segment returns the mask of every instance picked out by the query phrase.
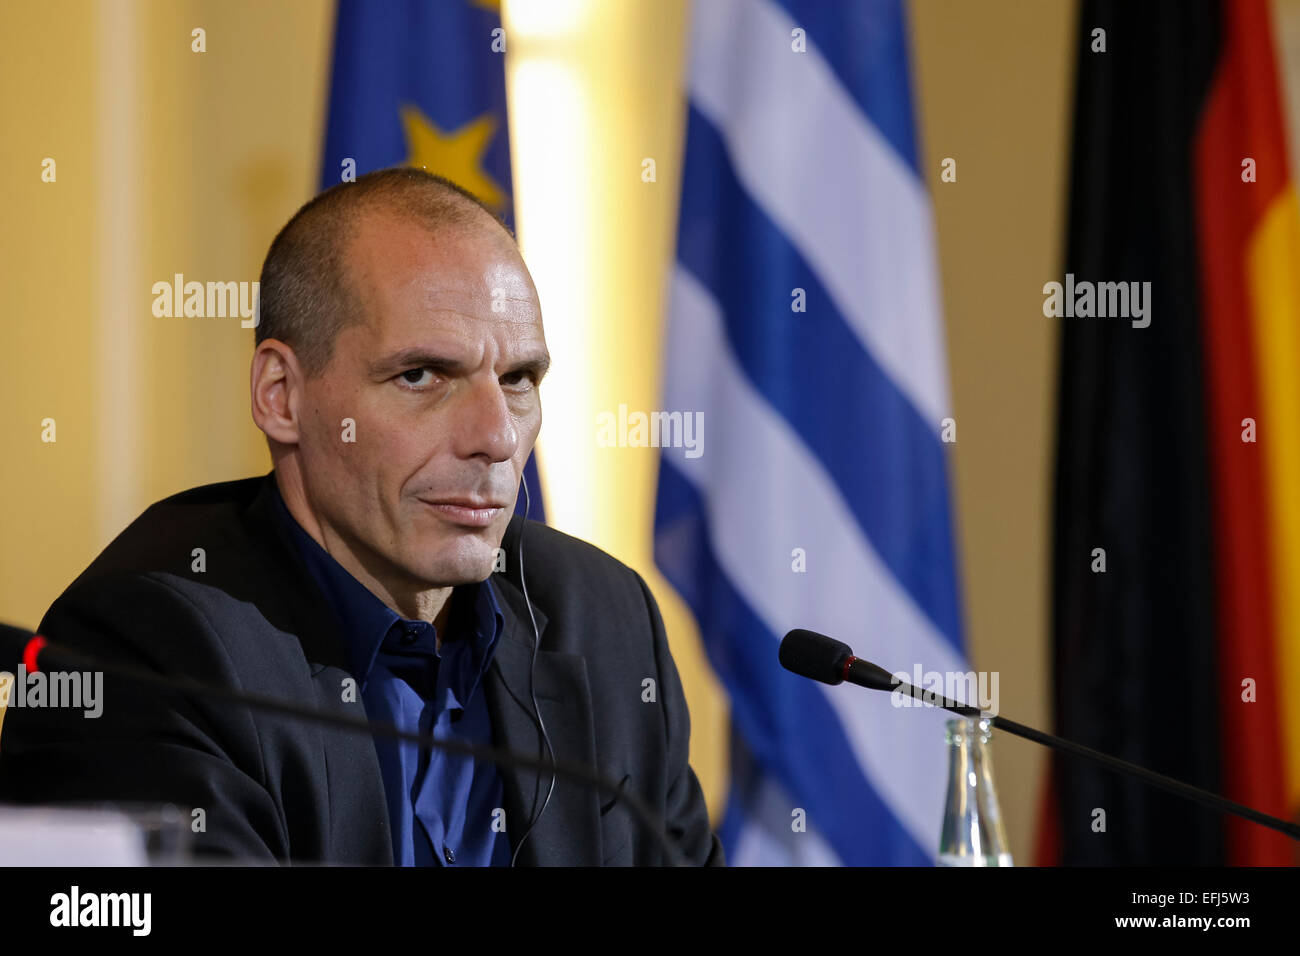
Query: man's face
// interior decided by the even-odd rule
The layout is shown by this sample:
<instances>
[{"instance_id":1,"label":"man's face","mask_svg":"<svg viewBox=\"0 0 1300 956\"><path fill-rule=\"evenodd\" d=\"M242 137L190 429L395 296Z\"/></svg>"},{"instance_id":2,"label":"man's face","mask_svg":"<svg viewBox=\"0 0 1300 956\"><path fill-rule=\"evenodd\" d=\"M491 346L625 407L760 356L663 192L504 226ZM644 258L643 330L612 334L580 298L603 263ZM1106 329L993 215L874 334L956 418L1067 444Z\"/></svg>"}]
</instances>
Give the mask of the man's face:
<instances>
[{"instance_id":1,"label":"man's face","mask_svg":"<svg viewBox=\"0 0 1300 956\"><path fill-rule=\"evenodd\" d=\"M376 579L398 586L445 587L486 579L512 513L523 469L542 424L538 384L549 362L536 290L517 250L501 230L487 221L437 232L382 212L365 215L347 250L348 276L366 319L337 335L331 361L322 375L305 383L300 415L299 450L306 496L317 519L332 530ZM348 439L347 418L355 422L355 441Z\"/></svg>"}]
</instances>

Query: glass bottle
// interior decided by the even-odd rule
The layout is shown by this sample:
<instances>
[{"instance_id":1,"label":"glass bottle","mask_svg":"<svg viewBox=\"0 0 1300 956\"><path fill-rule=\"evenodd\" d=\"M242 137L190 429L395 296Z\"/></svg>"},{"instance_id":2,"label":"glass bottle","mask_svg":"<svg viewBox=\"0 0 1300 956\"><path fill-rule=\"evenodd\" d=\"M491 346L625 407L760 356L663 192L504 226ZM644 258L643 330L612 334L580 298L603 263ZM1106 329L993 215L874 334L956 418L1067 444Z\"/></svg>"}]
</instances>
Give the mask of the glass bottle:
<instances>
[{"instance_id":1,"label":"glass bottle","mask_svg":"<svg viewBox=\"0 0 1300 956\"><path fill-rule=\"evenodd\" d=\"M949 782L937 865L944 866L1013 866L995 789L992 762L992 724L988 718L958 717L946 722L949 763Z\"/></svg>"}]
</instances>

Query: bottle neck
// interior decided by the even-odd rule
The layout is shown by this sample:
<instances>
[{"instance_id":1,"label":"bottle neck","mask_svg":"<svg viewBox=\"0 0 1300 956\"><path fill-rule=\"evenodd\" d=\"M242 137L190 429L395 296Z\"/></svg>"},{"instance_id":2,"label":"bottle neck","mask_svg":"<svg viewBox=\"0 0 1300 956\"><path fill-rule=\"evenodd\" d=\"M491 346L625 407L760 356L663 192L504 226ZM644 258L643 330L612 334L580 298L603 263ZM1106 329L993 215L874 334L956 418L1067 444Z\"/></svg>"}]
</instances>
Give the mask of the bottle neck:
<instances>
[{"instance_id":1,"label":"bottle neck","mask_svg":"<svg viewBox=\"0 0 1300 956\"><path fill-rule=\"evenodd\" d=\"M957 718L947 721L949 780L940 850L940 863L946 865L1007 866L1012 864L997 798L993 775L991 722L985 718Z\"/></svg>"}]
</instances>

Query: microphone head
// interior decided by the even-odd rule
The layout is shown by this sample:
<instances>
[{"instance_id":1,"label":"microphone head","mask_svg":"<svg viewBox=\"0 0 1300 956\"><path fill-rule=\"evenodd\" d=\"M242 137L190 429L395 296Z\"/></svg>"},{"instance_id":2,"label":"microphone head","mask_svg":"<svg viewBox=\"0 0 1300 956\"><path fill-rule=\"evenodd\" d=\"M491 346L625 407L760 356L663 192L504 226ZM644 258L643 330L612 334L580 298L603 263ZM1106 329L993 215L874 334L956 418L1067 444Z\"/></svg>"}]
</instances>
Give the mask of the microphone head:
<instances>
[{"instance_id":1,"label":"microphone head","mask_svg":"<svg viewBox=\"0 0 1300 956\"><path fill-rule=\"evenodd\" d=\"M854 654L848 645L822 634L803 629L790 630L782 640L779 651L779 660L783 667L792 672L825 683L834 685L843 682L844 662Z\"/></svg>"}]
</instances>

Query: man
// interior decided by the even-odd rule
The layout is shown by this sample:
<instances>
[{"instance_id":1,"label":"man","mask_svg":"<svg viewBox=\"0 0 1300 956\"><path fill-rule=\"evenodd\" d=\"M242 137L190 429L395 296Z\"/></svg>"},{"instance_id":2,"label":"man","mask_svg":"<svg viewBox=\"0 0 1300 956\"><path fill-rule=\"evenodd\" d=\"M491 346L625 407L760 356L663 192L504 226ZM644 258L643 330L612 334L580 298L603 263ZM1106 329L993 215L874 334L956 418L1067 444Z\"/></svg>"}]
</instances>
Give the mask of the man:
<instances>
[{"instance_id":1,"label":"man","mask_svg":"<svg viewBox=\"0 0 1300 956\"><path fill-rule=\"evenodd\" d=\"M48 639L102 658L455 739L590 766L649 804L689 862L720 865L724 860L688 759L689 717L656 604L641 577L600 550L512 514L523 469L542 423L538 386L549 364L537 293L510 232L471 196L445 180L414 169L392 169L331 188L304 206L275 238L263 267L257 344L251 367L251 415L268 440L274 468L268 476L195 488L155 504L120 535L50 608L39 629ZM405 865L657 864L662 849L615 798L563 777L504 767L195 697L159 697L106 677L102 718L93 721L66 710L11 711L0 742L0 786L7 798L25 801L168 801L191 807L198 849L249 858Z\"/></svg>"}]
</instances>

